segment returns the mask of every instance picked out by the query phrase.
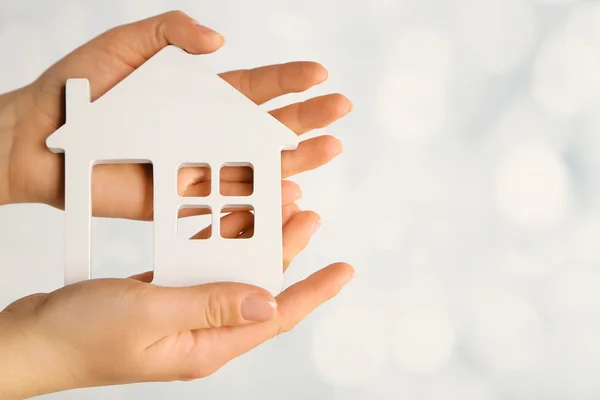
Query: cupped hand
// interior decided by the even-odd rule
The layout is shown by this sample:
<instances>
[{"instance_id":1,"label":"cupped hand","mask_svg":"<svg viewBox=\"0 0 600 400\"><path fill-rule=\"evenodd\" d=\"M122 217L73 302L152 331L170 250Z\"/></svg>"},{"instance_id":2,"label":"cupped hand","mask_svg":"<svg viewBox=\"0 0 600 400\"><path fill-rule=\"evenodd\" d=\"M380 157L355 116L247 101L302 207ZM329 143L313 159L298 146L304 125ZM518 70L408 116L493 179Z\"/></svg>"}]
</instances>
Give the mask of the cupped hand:
<instances>
[{"instance_id":1,"label":"cupped hand","mask_svg":"<svg viewBox=\"0 0 600 400\"><path fill-rule=\"evenodd\" d=\"M48 294L36 294L17 301L0 313L0 360L0 398L24 398L76 388L157 381L191 380L208 376L230 361L267 340L292 329L318 306L335 296L352 277L354 269L346 264L336 262L288 288L275 299L262 288L236 283L219 283L179 288L160 287L152 284L152 271L126 279L103 279L91 280L68 286ZM283 225L284 269L308 243L320 218L314 212L300 211L294 203L283 207ZM251 233L246 212L237 212L224 216L221 223L227 235L236 236ZM197 235L206 235L210 227Z\"/></svg>"},{"instance_id":2,"label":"cupped hand","mask_svg":"<svg viewBox=\"0 0 600 400\"><path fill-rule=\"evenodd\" d=\"M192 54L207 54L217 51L225 42L221 35L199 24L184 13L175 11L111 29L75 50L43 73L36 81L25 87L0 97L0 203L43 203L59 208L64 208L63 156L49 151L45 145L46 138L64 123L64 86L67 78L84 77L90 81L92 101L102 96L165 46L174 45ZM150 220L153 212L152 177L148 164L111 164L94 167L92 183L93 215L98 216ZM224 73L219 76L257 104L261 105L277 97L306 90L326 80L328 72L320 64L312 62L292 62ZM269 111L272 115L299 135L327 126L347 114L351 108L351 102L341 94L330 94ZM282 178L323 166L342 151L341 142L333 136L323 135L302 141L297 150L282 152ZM188 168L178 179L179 193L188 196L197 196L208 190L210 184L204 170ZM231 195L244 195L253 177L242 168L233 168L222 176L224 190ZM294 183L283 181L284 196L293 201L297 188ZM198 119L202 119L202 110L198 110Z\"/></svg>"}]
</instances>

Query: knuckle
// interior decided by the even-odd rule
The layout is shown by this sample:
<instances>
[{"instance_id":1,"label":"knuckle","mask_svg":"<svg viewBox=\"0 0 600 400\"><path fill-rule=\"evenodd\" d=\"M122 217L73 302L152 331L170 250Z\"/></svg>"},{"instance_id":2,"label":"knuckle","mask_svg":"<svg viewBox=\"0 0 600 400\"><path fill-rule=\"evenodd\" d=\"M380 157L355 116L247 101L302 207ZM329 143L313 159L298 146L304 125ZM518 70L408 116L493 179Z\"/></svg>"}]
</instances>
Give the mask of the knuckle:
<instances>
[{"instance_id":1,"label":"knuckle","mask_svg":"<svg viewBox=\"0 0 600 400\"><path fill-rule=\"evenodd\" d=\"M297 326L301 319L293 315L287 314L282 314L275 325L275 330L273 336L279 336L292 331Z\"/></svg>"},{"instance_id":2,"label":"knuckle","mask_svg":"<svg viewBox=\"0 0 600 400\"><path fill-rule=\"evenodd\" d=\"M194 349L189 352L185 358L185 362L177 364L177 370L176 379L184 381L190 381L210 376L217 371L220 367L219 363L212 357L208 357L211 352L209 349L209 344L202 344L198 347L194 347Z\"/></svg>"},{"instance_id":3,"label":"knuckle","mask_svg":"<svg viewBox=\"0 0 600 400\"><path fill-rule=\"evenodd\" d=\"M215 373L219 369L203 362L202 364L198 365L193 364L189 367L182 370L179 375L177 379L180 381L184 381L188 382L207 377Z\"/></svg>"},{"instance_id":4,"label":"knuckle","mask_svg":"<svg viewBox=\"0 0 600 400\"><path fill-rule=\"evenodd\" d=\"M136 305L137 316L140 321L152 321L156 311L155 309L154 294L153 287L149 285L131 285L124 294L123 293L120 299L120 304L126 304L130 302Z\"/></svg>"},{"instance_id":5,"label":"knuckle","mask_svg":"<svg viewBox=\"0 0 600 400\"><path fill-rule=\"evenodd\" d=\"M288 205L288 210L285 211L289 211L290 215L292 215L292 216L300 212L301 211L299 206L295 203L291 203L293 204Z\"/></svg>"},{"instance_id":6,"label":"knuckle","mask_svg":"<svg viewBox=\"0 0 600 400\"><path fill-rule=\"evenodd\" d=\"M307 288L308 293L306 295L306 299L313 299L310 305L302 311L296 314L282 315L277 326L277 335L281 335L289 332L296 328L301 321L313 310L322 304L324 300L323 295L319 289L319 287L315 285L309 285Z\"/></svg>"},{"instance_id":7,"label":"knuckle","mask_svg":"<svg viewBox=\"0 0 600 400\"><path fill-rule=\"evenodd\" d=\"M186 13L179 9L174 9L176 10L172 10L166 13L167 17L180 20L181 19L189 19L189 17Z\"/></svg>"},{"instance_id":8,"label":"knuckle","mask_svg":"<svg viewBox=\"0 0 600 400\"><path fill-rule=\"evenodd\" d=\"M205 319L207 326L212 327L218 327L222 326L226 312L225 311L221 301L220 302L220 297L216 291L211 291L208 297L205 308Z\"/></svg>"},{"instance_id":9,"label":"knuckle","mask_svg":"<svg viewBox=\"0 0 600 400\"><path fill-rule=\"evenodd\" d=\"M279 325L278 323L277 329L276 336L278 336L282 335L291 331L296 327L297 323L293 321L282 321Z\"/></svg>"},{"instance_id":10,"label":"knuckle","mask_svg":"<svg viewBox=\"0 0 600 400\"><path fill-rule=\"evenodd\" d=\"M239 85L242 93L246 94L246 96L252 98L253 96L253 74L251 70L246 70L241 74L240 79Z\"/></svg>"},{"instance_id":11,"label":"knuckle","mask_svg":"<svg viewBox=\"0 0 600 400\"><path fill-rule=\"evenodd\" d=\"M198 370L193 363L188 363L186 366L178 368L179 369L178 373L175 374L175 379L179 381L191 381L197 379L201 377Z\"/></svg>"}]
</instances>

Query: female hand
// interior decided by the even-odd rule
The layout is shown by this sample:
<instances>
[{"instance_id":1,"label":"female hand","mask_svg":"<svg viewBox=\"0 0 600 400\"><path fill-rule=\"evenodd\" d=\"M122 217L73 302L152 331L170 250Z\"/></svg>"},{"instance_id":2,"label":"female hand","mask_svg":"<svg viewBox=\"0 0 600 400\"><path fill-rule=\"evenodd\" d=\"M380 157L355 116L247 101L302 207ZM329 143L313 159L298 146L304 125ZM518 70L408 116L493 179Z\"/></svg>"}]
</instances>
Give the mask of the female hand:
<instances>
[{"instance_id":1,"label":"female hand","mask_svg":"<svg viewBox=\"0 0 600 400\"><path fill-rule=\"evenodd\" d=\"M170 44L177 46L192 54L206 54L218 50L224 43L223 37L209 29L200 25L182 12L170 12L141 21L111 29L77 49L44 72L36 81L25 87L0 97L0 204L38 202L60 208L64 207L63 156L50 152L45 145L46 138L64 123L63 107L64 103L63 91L66 79L73 77L86 77L91 83L92 101L103 95L161 49ZM149 166L141 164L111 164L94 167L92 183L93 215L143 220L151 220L153 211L152 178ZM327 72L320 64L309 62L293 62L219 74L223 79L259 105L285 94L304 91L327 79ZM314 129L327 126L343 116L350 110L351 104L343 95L333 94L271 110L272 115L300 135ZM282 175L284 179L293 175L322 166L342 151L341 143L333 136L320 136L302 141L297 150L282 152ZM178 178L179 193L186 196L197 195L207 190L210 184L202 168L187 168ZM226 190L232 195L242 195L247 191L252 178L243 167L229 170L222 178ZM283 181L284 204L295 200L300 193L295 183Z\"/></svg>"},{"instance_id":2,"label":"female hand","mask_svg":"<svg viewBox=\"0 0 600 400\"><path fill-rule=\"evenodd\" d=\"M103 279L91 280L68 286L48 294L36 294L17 301L0 313L0 399L19 399L76 388L156 381L190 380L208 376L233 359L275 336L289 331L318 306L335 296L352 277L354 270L348 264L336 263L290 287L275 299L267 291L248 285L233 283L215 283L183 288L170 288L151 285L152 273L148 272L128 279ZM294 203L283 208L284 271L298 253L308 244L319 216L309 211L300 212ZM247 226L247 212L237 212L222 218L223 231L232 236L251 231Z\"/></svg>"}]
</instances>

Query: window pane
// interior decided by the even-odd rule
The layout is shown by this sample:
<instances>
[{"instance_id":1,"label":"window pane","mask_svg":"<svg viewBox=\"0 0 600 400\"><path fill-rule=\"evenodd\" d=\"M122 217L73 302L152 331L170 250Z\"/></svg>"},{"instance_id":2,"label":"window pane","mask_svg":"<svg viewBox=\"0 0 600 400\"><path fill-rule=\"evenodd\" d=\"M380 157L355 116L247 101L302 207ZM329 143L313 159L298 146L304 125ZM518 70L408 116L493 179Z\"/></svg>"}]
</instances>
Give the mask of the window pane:
<instances>
[{"instance_id":1,"label":"window pane","mask_svg":"<svg viewBox=\"0 0 600 400\"><path fill-rule=\"evenodd\" d=\"M177 234L179 238L186 240L202 240L209 239L212 235L212 230L211 226L212 218L211 208L207 206L183 206L179 208L177 215Z\"/></svg>"},{"instance_id":2,"label":"window pane","mask_svg":"<svg viewBox=\"0 0 600 400\"><path fill-rule=\"evenodd\" d=\"M220 183L219 181L220 193L223 196L249 196L253 194L254 190L254 168L252 164L247 162L228 162L221 167L220 174Z\"/></svg>"},{"instance_id":3,"label":"window pane","mask_svg":"<svg viewBox=\"0 0 600 400\"><path fill-rule=\"evenodd\" d=\"M229 239L245 239L253 237L254 235L255 214L254 209L251 205L226 205L221 209L220 228L220 234L222 238Z\"/></svg>"},{"instance_id":4,"label":"window pane","mask_svg":"<svg viewBox=\"0 0 600 400\"><path fill-rule=\"evenodd\" d=\"M208 197L211 193L211 167L206 163L185 163L180 165L177 176L177 185L178 195L184 197Z\"/></svg>"}]
</instances>

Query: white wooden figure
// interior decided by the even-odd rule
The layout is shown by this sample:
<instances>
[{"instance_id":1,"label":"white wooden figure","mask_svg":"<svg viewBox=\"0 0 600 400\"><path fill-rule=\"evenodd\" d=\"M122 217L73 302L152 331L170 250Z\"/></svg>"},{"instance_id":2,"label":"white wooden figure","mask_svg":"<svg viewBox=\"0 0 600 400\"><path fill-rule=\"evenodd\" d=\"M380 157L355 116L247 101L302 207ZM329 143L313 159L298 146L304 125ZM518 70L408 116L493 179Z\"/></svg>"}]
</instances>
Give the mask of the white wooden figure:
<instances>
[{"instance_id":1,"label":"white wooden figure","mask_svg":"<svg viewBox=\"0 0 600 400\"><path fill-rule=\"evenodd\" d=\"M183 286L214 282L230 281L257 285L276 295L282 291L281 151L296 149L299 141L296 134L204 66L199 57L169 45L97 100L92 103L88 79L69 79L66 84L66 123L48 138L47 145L52 152L65 153L65 198L66 242L65 285L91 278L91 173L93 165L105 163L152 163L154 176L154 284L169 286ZM252 239L225 239L220 236L219 219L223 207L248 206L254 207L255 230ZM178 211L183 207L204 207L212 210L212 236L206 240L186 240L177 235ZM221 166L251 165L254 173L254 190L250 196L229 197L221 195L219 186ZM186 166L210 166L212 191L208 197L180 197L177 191L178 169Z\"/></svg>"}]
</instances>

